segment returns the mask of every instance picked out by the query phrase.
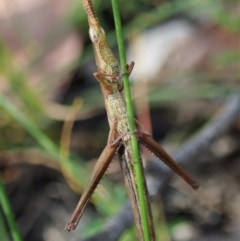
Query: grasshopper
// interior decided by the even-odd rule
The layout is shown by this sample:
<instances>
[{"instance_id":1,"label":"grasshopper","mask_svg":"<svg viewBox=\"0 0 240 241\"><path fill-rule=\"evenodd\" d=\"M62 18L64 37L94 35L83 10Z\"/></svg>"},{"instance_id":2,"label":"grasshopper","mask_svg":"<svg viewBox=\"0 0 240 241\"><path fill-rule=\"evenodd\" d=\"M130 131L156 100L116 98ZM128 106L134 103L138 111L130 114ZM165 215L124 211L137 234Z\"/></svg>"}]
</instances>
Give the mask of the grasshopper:
<instances>
[{"instance_id":1,"label":"grasshopper","mask_svg":"<svg viewBox=\"0 0 240 241\"><path fill-rule=\"evenodd\" d=\"M123 84L120 82L121 76L119 72L119 65L117 60L113 54L106 39L105 33L99 22L91 0L82 0L83 6L87 14L90 28L88 33L93 44L95 58L98 71L93 74L100 84L101 89L103 96L109 124L110 128L107 144L100 156L94 168L90 181L82 195L76 208L69 222L65 228L68 232L75 229L91 196L101 179L109 165L115 153L119 155L120 164L123 174L125 185L130 199L134 217L138 232L139 240L144 241L144 237L140 212L138 189L134 167L134 161L131 140L131 136L128 125L128 119L125 100L123 93ZM138 127L136 133L139 143L147 148L174 171L184 179L192 188L197 189L198 185L167 153L149 134L143 132L139 124L137 123ZM145 178L143 176L145 190L144 190L148 220L148 224L150 232L151 241L155 241L155 237L151 212ZM127 67L129 76L135 64L131 62ZM141 163L142 174L143 172L143 167Z\"/></svg>"}]
</instances>

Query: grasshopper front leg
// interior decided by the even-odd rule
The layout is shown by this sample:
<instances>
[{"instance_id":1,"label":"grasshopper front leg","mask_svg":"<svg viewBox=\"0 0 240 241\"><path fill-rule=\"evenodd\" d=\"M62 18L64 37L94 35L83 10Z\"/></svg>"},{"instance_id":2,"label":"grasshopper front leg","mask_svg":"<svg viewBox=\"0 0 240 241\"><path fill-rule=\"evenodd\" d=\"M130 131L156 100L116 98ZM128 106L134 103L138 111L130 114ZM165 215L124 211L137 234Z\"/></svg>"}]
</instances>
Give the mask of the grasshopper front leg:
<instances>
[{"instance_id":1,"label":"grasshopper front leg","mask_svg":"<svg viewBox=\"0 0 240 241\"><path fill-rule=\"evenodd\" d=\"M119 147L121 140L121 138L116 137L116 123L115 121L110 131L108 139L108 144L104 149L99 158L94 168L94 170L91 178L90 181L82 195L77 206L76 207L70 220L68 224L66 225L65 230L70 231L75 229L78 224L78 223L87 204L93 193L107 169L116 151ZM112 142L110 141L115 140Z\"/></svg>"}]
</instances>

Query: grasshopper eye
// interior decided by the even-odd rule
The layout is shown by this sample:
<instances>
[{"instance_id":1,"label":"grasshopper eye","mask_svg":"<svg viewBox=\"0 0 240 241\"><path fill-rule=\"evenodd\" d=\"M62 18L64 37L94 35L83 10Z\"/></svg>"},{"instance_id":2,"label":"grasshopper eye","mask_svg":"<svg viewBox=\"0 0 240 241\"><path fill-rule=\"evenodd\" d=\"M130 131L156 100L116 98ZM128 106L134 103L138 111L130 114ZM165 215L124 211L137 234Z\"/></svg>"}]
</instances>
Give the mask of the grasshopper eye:
<instances>
[{"instance_id":1,"label":"grasshopper eye","mask_svg":"<svg viewBox=\"0 0 240 241\"><path fill-rule=\"evenodd\" d=\"M98 36L96 31L92 28L90 28L89 31L89 36L92 42L97 42L98 40Z\"/></svg>"}]
</instances>

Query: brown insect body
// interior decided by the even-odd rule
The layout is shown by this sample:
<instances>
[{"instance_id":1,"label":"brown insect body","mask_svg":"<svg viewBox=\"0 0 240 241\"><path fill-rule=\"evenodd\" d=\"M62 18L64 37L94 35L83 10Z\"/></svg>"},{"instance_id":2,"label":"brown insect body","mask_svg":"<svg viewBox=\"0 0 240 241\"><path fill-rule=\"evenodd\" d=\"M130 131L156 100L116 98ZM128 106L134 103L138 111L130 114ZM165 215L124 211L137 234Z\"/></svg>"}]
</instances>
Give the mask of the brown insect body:
<instances>
[{"instance_id":1,"label":"brown insect body","mask_svg":"<svg viewBox=\"0 0 240 241\"><path fill-rule=\"evenodd\" d=\"M144 237L141 217L139 203L138 186L136 182L136 178L134 166L134 161L130 135L128 125L128 118L125 100L122 92L123 88L122 84L119 81L120 78L118 62L111 50L107 42L104 30L101 27L92 4L91 0L82 0L84 8L87 14L90 28L89 30L89 34L93 44L96 63L98 70L94 75L100 84L103 95L109 123L110 129L108 140L108 144L103 151L94 169L92 177L75 210L70 221L67 225L65 229L69 231L75 229L81 217L82 213L94 190L98 184L106 170L112 158L116 151L118 152L126 188L130 199L135 221L137 227L139 239L140 241L144 241ZM138 130L137 135L141 144L142 144L151 151L195 189L198 188L198 184L180 167L175 162L157 142L152 139L149 135ZM155 241L155 237L151 212L145 178L143 177L145 189L144 191L148 218L148 224L150 232L151 241ZM128 67L128 74L130 74L134 65L133 61ZM141 164L142 172L143 174L143 167Z\"/></svg>"}]
</instances>

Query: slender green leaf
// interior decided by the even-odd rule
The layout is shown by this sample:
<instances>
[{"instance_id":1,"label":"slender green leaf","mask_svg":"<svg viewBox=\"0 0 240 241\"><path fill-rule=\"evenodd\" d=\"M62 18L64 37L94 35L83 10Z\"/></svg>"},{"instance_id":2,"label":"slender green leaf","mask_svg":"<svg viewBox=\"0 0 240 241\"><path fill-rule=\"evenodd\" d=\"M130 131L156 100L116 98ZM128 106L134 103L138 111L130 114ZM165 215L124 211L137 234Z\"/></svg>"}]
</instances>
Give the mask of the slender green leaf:
<instances>
[{"instance_id":1,"label":"slender green leaf","mask_svg":"<svg viewBox=\"0 0 240 241\"><path fill-rule=\"evenodd\" d=\"M148 224L148 218L147 211L146 207L147 207L144 194L144 183L142 173L141 165L140 161L141 161L139 152L138 143L136 136L134 133L136 129L134 118L133 108L132 104L129 79L127 75L123 75L124 89L126 103L127 107L127 111L129 122L129 127L131 134L132 132L131 138L134 160L134 168L136 173L136 177L138 185L139 196L140 206L140 215L142 216L144 237L145 241L150 241L151 237L150 236L150 232ZM118 6L118 0L112 0L112 4L115 24L116 29L118 46L121 66L122 73L127 73L126 62L126 58L124 45L124 41L122 32L122 28L119 11Z\"/></svg>"}]
</instances>

